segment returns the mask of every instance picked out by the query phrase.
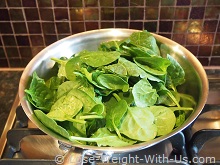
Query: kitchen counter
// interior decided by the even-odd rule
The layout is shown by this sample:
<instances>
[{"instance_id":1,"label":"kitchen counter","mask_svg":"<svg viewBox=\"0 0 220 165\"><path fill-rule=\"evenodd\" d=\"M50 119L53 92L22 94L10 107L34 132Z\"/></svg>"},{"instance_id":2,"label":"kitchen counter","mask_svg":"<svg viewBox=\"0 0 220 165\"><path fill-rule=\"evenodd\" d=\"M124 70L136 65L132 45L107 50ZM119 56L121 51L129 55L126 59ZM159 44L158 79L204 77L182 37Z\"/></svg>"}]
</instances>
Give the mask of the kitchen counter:
<instances>
[{"instance_id":1,"label":"kitchen counter","mask_svg":"<svg viewBox=\"0 0 220 165\"><path fill-rule=\"evenodd\" d=\"M1 135L5 125L5 123L7 119L12 106L18 90L18 88L20 77L22 73L22 69L13 70L15 69L11 70L0 70L0 135Z\"/></svg>"}]
</instances>

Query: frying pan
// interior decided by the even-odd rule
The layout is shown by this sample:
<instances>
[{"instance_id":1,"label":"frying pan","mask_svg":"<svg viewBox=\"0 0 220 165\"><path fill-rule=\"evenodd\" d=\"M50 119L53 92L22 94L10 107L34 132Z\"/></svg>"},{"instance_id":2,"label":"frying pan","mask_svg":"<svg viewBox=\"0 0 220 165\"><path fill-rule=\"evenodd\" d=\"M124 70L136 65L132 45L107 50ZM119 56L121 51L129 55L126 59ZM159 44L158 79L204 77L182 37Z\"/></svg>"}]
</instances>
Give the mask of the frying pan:
<instances>
[{"instance_id":1,"label":"frying pan","mask_svg":"<svg viewBox=\"0 0 220 165\"><path fill-rule=\"evenodd\" d=\"M192 95L195 99L197 103L195 109L181 126L175 129L167 135L162 136L150 141L123 147L101 147L77 144L74 143L55 133L43 125L36 117L33 112L33 108L30 104L25 98L25 94L24 90L29 87L30 81L30 77L35 70L39 76L46 79L50 77L52 73L51 69L55 63L49 58L54 57L59 58L64 56L69 57L78 52L85 49L90 50L97 50L98 45L102 42L112 40L120 40L126 38L138 30L128 29L114 29L103 29L88 31L80 33L67 37L56 42L50 45L38 53L28 64L24 70L20 79L19 88L19 95L20 101L25 113L32 122L41 130L48 135L58 140L64 144L70 145L71 149L66 155L77 156L82 160L85 153L89 153L90 152L99 154L100 153L108 155L113 153L117 153L130 152L144 149L149 147L153 147L154 145L163 141L176 134L184 129L188 126L195 120L202 110L206 102L208 94L208 81L206 73L203 68L201 64L195 56L182 46L175 42L169 39L159 35L152 33L158 42L166 44L173 52L171 55L179 62L185 71L186 77L186 81L182 87L185 91L185 93ZM82 163L82 161L77 161L74 163Z\"/></svg>"}]
</instances>

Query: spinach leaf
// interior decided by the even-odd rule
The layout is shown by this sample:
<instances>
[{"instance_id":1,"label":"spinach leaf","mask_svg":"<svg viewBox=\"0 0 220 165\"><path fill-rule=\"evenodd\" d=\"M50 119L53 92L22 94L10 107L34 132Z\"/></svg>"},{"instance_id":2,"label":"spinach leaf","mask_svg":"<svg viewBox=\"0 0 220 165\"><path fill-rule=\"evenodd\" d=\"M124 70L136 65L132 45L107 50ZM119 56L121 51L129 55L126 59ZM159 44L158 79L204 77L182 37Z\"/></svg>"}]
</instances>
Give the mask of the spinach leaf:
<instances>
[{"instance_id":1,"label":"spinach leaf","mask_svg":"<svg viewBox=\"0 0 220 165\"><path fill-rule=\"evenodd\" d=\"M118 63L116 64L109 65L104 67L104 69L110 72L124 76L128 75L127 74L127 70L126 69L122 64Z\"/></svg>"},{"instance_id":2,"label":"spinach leaf","mask_svg":"<svg viewBox=\"0 0 220 165\"><path fill-rule=\"evenodd\" d=\"M129 86L128 82L127 82L122 78L117 75L111 74L100 74L97 78L98 85L99 84L105 87L106 87L106 88L114 91L115 90L122 90L123 92L127 92L129 88Z\"/></svg>"},{"instance_id":3,"label":"spinach leaf","mask_svg":"<svg viewBox=\"0 0 220 165\"><path fill-rule=\"evenodd\" d=\"M156 89L153 89L151 85L147 79L145 78L143 79L142 79L134 85L133 89L132 90L132 95L133 93L135 103L137 107L145 107L153 105L156 103L158 96Z\"/></svg>"},{"instance_id":4,"label":"spinach leaf","mask_svg":"<svg viewBox=\"0 0 220 165\"><path fill-rule=\"evenodd\" d=\"M68 60L66 59L51 58L51 60L52 60L58 63L59 65L58 66L59 68L57 76L60 78L62 77L66 77L66 72L65 67Z\"/></svg>"},{"instance_id":5,"label":"spinach leaf","mask_svg":"<svg viewBox=\"0 0 220 165\"><path fill-rule=\"evenodd\" d=\"M147 141L151 140L155 138L157 134L157 127L154 123L155 118L151 111L150 112L147 108L133 107L129 107L127 111L127 113L119 129L120 133L121 133L132 139L140 141Z\"/></svg>"},{"instance_id":6,"label":"spinach leaf","mask_svg":"<svg viewBox=\"0 0 220 165\"><path fill-rule=\"evenodd\" d=\"M183 84L185 80L185 73L182 67L181 66L172 56L168 55L167 54L167 58L171 63L172 64L168 66L167 71L167 75L169 79L169 82L168 80L166 86L174 90L174 91L176 90L176 86Z\"/></svg>"},{"instance_id":7,"label":"spinach leaf","mask_svg":"<svg viewBox=\"0 0 220 165\"><path fill-rule=\"evenodd\" d=\"M72 95L68 93L66 96L63 96L57 100L51 108L50 112L47 115L48 117L58 121L64 121L66 120L71 121L75 122L74 121L78 122L77 121L72 119L82 108L83 107L83 103L73 95Z\"/></svg>"},{"instance_id":8,"label":"spinach leaf","mask_svg":"<svg viewBox=\"0 0 220 165\"><path fill-rule=\"evenodd\" d=\"M154 75L165 75L167 72L167 68L170 64L170 61L164 58L159 57L155 56L151 57L138 57L134 58L134 62L140 67L147 72Z\"/></svg>"},{"instance_id":9,"label":"spinach leaf","mask_svg":"<svg viewBox=\"0 0 220 165\"><path fill-rule=\"evenodd\" d=\"M85 138L70 136L70 140L73 141L77 140L82 141L92 142L96 142L99 147L103 146L118 147L131 145L132 143L127 142L120 139L116 134L112 133L105 127L104 128L100 128L89 138ZM131 142L133 142L132 140Z\"/></svg>"},{"instance_id":10,"label":"spinach leaf","mask_svg":"<svg viewBox=\"0 0 220 165\"><path fill-rule=\"evenodd\" d=\"M31 102L35 107L44 111L45 112L49 112L51 107L53 104L55 99L55 95L53 91L49 88L48 88L43 79L39 78L36 72L33 73L32 81L31 81L29 89L25 89L25 92L26 94L27 92L29 101L31 100Z\"/></svg>"},{"instance_id":11,"label":"spinach leaf","mask_svg":"<svg viewBox=\"0 0 220 165\"><path fill-rule=\"evenodd\" d=\"M134 44L135 45L139 45L150 49L156 53L154 54L160 55L160 52L156 42L156 40L150 33L146 31L141 31L143 32L135 32L130 35L129 40L130 38L130 43Z\"/></svg>"},{"instance_id":12,"label":"spinach leaf","mask_svg":"<svg viewBox=\"0 0 220 165\"><path fill-rule=\"evenodd\" d=\"M94 67L98 67L109 64L115 61L120 57L120 53L115 51L110 52L96 51L85 51L81 52L79 56L82 61L88 65Z\"/></svg>"},{"instance_id":13,"label":"spinach leaf","mask_svg":"<svg viewBox=\"0 0 220 165\"><path fill-rule=\"evenodd\" d=\"M152 106L150 107L149 108L149 109L153 114L155 118L155 122L154 123L156 124L157 128L157 136L165 135L169 133L173 130L174 127L176 122L176 118L172 110L166 107L162 106Z\"/></svg>"},{"instance_id":14,"label":"spinach leaf","mask_svg":"<svg viewBox=\"0 0 220 165\"><path fill-rule=\"evenodd\" d=\"M66 129L65 129L57 124L54 120L48 117L47 116L47 115L40 110L34 110L34 113L39 120L48 128L59 134L68 139L70 135L69 134Z\"/></svg>"},{"instance_id":15,"label":"spinach leaf","mask_svg":"<svg viewBox=\"0 0 220 165\"><path fill-rule=\"evenodd\" d=\"M119 128L120 124L121 126L122 119L127 111L127 102L125 100L121 100L117 102L113 107L113 108L108 110L106 114L106 126L110 131L114 131L115 129Z\"/></svg>"}]
</instances>

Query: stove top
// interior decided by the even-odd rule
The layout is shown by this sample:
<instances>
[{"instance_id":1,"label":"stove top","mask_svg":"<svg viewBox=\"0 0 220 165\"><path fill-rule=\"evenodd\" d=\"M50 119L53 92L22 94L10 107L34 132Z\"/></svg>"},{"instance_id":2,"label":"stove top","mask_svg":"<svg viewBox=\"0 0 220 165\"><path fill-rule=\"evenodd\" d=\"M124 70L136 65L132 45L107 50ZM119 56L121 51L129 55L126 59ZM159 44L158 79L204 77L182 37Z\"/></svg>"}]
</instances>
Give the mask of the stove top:
<instances>
[{"instance_id":1,"label":"stove top","mask_svg":"<svg viewBox=\"0 0 220 165\"><path fill-rule=\"evenodd\" d=\"M76 163L91 164L170 164L220 164L220 157L219 153L220 143L220 69L212 68L206 68L207 76L208 74L210 88L209 97L203 110L199 117L195 120L193 124L186 128L185 130L162 142L149 148L135 152L119 154L97 154L87 152L82 162L78 162ZM0 142L0 165L21 164L29 164L33 165L38 164L44 165L53 164L63 164L64 156L71 148L50 137L38 129L29 121L22 108L19 104L19 100L17 95L11 110L4 130Z\"/></svg>"}]
</instances>

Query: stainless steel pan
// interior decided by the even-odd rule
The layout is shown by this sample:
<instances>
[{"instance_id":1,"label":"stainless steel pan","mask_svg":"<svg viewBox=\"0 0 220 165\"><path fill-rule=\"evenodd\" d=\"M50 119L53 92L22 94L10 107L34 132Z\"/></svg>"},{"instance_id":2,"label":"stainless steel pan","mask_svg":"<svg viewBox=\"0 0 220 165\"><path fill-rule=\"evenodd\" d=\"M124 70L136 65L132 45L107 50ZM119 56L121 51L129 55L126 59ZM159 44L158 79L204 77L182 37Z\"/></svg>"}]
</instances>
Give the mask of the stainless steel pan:
<instances>
[{"instance_id":1,"label":"stainless steel pan","mask_svg":"<svg viewBox=\"0 0 220 165\"><path fill-rule=\"evenodd\" d=\"M77 153L81 149L79 156L81 157L81 151L89 151L105 153L112 153L129 152L143 149L154 145L176 134L185 128L194 121L202 110L205 103L207 99L208 93L208 82L206 74L202 66L195 56L182 46L173 41L159 35L153 34L158 41L164 43L168 46L175 52L172 56L181 64L184 69L186 73L186 81L185 85L186 93L193 95L197 102L198 103L196 107L194 112L190 115L183 125L166 135L147 142L142 143L124 147L100 147L85 145L75 144L53 132L47 128L37 119L33 113L32 106L25 99L25 90L29 84L29 79L33 72L36 71L40 77L44 78L49 77L51 73L50 70L54 63L49 59L52 57L60 57L64 56L69 57L74 54L84 49L91 50L96 50L98 45L103 41L114 40L118 40L123 39L127 37L136 30L126 29L101 29L97 30L89 31L73 35L58 41L52 44L44 49L40 52L32 59L24 70L20 80L19 89L19 95L22 106L26 114L31 121L40 129L47 134L64 143L72 146L76 148ZM73 150L70 152L74 152Z\"/></svg>"}]
</instances>

